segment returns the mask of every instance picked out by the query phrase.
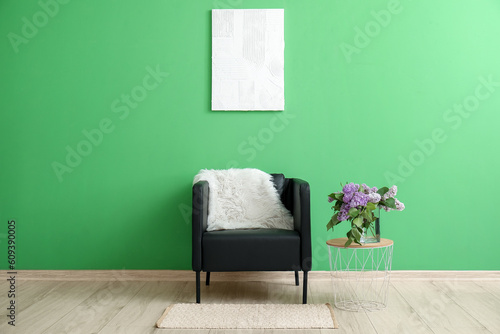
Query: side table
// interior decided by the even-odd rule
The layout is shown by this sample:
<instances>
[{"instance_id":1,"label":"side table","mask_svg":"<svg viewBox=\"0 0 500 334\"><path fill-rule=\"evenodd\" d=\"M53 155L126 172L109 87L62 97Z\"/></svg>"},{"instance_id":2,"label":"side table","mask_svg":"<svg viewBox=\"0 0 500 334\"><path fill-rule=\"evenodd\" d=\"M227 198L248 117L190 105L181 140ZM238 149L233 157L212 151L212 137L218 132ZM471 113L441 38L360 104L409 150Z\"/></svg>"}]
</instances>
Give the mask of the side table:
<instances>
[{"instance_id":1,"label":"side table","mask_svg":"<svg viewBox=\"0 0 500 334\"><path fill-rule=\"evenodd\" d=\"M385 308L387 304L387 296L392 262L393 248L393 241L388 239L381 238L380 243L368 243L361 246L357 244L353 243L347 247L343 247L348 238L339 238L326 241L328 247L332 282L334 291L334 302L336 307L344 310L353 311L367 310L371 311Z\"/></svg>"}]
</instances>

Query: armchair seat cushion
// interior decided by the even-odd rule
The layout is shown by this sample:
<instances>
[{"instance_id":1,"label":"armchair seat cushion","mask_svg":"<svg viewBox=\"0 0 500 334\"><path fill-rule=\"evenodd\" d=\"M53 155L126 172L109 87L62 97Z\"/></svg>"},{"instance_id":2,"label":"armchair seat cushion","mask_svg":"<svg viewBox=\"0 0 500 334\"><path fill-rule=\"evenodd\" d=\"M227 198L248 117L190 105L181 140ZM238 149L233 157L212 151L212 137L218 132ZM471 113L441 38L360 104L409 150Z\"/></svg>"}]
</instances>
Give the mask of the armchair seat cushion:
<instances>
[{"instance_id":1,"label":"armchair seat cushion","mask_svg":"<svg viewBox=\"0 0 500 334\"><path fill-rule=\"evenodd\" d=\"M300 258L301 241L299 232L295 230L271 229L240 229L238 230L228 230L204 232L202 242L202 249L203 267L205 271L291 271L300 270L301 267Z\"/></svg>"}]
</instances>

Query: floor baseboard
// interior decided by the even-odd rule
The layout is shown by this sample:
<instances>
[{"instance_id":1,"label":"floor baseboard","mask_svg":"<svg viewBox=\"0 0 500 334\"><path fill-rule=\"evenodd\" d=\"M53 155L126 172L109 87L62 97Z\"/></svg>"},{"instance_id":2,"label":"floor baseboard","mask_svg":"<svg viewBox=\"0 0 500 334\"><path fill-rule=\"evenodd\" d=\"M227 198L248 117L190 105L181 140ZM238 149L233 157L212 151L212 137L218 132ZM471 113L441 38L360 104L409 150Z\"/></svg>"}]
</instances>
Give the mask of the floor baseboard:
<instances>
[{"instance_id":1,"label":"floor baseboard","mask_svg":"<svg viewBox=\"0 0 500 334\"><path fill-rule=\"evenodd\" d=\"M193 271L187 270L18 270L16 273L16 280L80 281L195 281L195 275ZM451 280L471 281L478 280L487 281L500 280L500 271L392 271L390 280L413 280L428 281ZM211 275L211 281L268 281L288 279L293 279L293 272L216 272ZM309 279L316 280L330 280L330 271L311 271L309 274ZM9 271L0 271L1 276L7 275Z\"/></svg>"}]
</instances>

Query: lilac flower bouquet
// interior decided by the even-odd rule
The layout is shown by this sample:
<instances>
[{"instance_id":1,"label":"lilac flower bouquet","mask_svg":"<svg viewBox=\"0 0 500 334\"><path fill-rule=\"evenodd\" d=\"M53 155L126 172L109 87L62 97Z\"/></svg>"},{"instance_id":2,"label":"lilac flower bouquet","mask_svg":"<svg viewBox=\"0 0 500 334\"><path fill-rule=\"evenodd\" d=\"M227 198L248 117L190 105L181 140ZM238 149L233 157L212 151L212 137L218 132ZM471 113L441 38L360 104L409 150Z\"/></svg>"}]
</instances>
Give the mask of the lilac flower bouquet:
<instances>
[{"instance_id":1,"label":"lilac flower bouquet","mask_svg":"<svg viewBox=\"0 0 500 334\"><path fill-rule=\"evenodd\" d=\"M388 212L393 210L402 211L405 207L403 203L396 199L397 189L395 185L390 188L384 187L379 189L375 187L371 188L364 184L361 185L352 183L348 183L343 187L341 192L336 192L329 195L328 200L329 203L335 202L332 208L335 213L326 226L328 231L341 222L346 220L351 222L351 228L347 233L347 239L345 246L349 246L353 241L361 245L361 239L363 231L374 227L372 225L376 218L373 211L379 208L381 208Z\"/></svg>"}]
</instances>

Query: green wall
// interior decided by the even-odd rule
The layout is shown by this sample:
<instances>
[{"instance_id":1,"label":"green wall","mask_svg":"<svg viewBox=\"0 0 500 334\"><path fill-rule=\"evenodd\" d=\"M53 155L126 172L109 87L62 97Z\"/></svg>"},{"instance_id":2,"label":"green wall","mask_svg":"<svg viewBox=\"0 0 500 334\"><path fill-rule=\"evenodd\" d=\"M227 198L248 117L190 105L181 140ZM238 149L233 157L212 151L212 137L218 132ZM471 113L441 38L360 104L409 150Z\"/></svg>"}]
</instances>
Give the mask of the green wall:
<instances>
[{"instance_id":1,"label":"green wall","mask_svg":"<svg viewBox=\"0 0 500 334\"><path fill-rule=\"evenodd\" d=\"M341 1L187 0L169 1L69 1L65 3L5 0L0 3L0 108L1 112L0 229L0 269L6 269L7 219L17 220L17 269L191 269L190 189L193 176L202 168L253 167L309 180L311 187L314 270L328 270L326 239L344 236L349 227L344 222L332 233L324 228L332 213L325 195L340 189L339 182L352 181L377 186L398 184L398 198L406 204L406 210L382 215L382 236L396 240L393 269L500 270L497 242L500 226L496 209L499 183L500 63L500 2L496 0L422 1ZM285 112L211 112L211 31L210 10L214 8L285 8ZM80 150L85 156L78 158L70 150Z\"/></svg>"}]
</instances>

